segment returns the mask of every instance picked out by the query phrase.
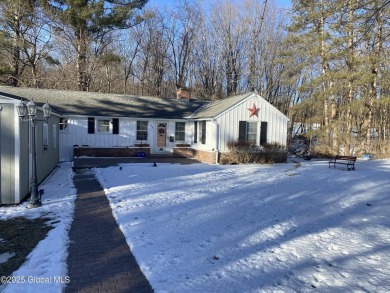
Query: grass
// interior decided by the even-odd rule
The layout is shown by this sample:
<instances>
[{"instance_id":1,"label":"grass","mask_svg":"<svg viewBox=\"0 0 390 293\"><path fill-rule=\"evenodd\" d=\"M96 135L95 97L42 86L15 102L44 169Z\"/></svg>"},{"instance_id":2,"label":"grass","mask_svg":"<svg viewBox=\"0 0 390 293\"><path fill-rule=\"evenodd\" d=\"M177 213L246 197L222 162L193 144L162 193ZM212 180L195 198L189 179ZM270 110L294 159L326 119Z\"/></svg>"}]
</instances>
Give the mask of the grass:
<instances>
[{"instance_id":1,"label":"grass","mask_svg":"<svg viewBox=\"0 0 390 293\"><path fill-rule=\"evenodd\" d=\"M48 233L53 227L47 224L47 221L52 220L48 218L27 219L23 217L18 217L7 220L0 221L0 254L7 253L15 254L5 262L0 265L0 276L11 276L13 272L17 270L25 261L27 257L40 241L44 239Z\"/></svg>"}]
</instances>

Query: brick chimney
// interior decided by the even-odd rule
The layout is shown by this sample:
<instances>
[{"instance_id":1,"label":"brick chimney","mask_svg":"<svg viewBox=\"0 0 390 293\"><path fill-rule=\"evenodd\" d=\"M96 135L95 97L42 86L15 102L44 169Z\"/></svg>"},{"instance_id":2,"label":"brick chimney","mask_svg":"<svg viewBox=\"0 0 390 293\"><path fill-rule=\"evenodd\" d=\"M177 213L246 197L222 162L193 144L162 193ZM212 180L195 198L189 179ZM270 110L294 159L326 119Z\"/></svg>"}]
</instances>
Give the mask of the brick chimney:
<instances>
[{"instance_id":1,"label":"brick chimney","mask_svg":"<svg viewBox=\"0 0 390 293\"><path fill-rule=\"evenodd\" d=\"M176 91L177 100L178 99L182 99L189 100L190 98L190 90L187 88L178 88Z\"/></svg>"}]
</instances>

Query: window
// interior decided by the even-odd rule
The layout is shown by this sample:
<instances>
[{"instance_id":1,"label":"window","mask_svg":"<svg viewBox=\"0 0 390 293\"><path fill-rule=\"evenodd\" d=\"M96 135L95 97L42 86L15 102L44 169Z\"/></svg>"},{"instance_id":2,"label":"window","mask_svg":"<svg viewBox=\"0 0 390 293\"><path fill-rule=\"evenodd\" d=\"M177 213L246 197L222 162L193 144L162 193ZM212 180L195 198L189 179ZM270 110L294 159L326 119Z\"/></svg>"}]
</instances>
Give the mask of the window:
<instances>
[{"instance_id":1,"label":"window","mask_svg":"<svg viewBox=\"0 0 390 293\"><path fill-rule=\"evenodd\" d=\"M66 118L60 118L60 124L59 122L60 128L60 130L65 130L67 128L68 122Z\"/></svg>"},{"instance_id":2,"label":"window","mask_svg":"<svg viewBox=\"0 0 390 293\"><path fill-rule=\"evenodd\" d=\"M136 139L139 140L147 140L147 139L148 121L137 121L137 130Z\"/></svg>"},{"instance_id":3,"label":"window","mask_svg":"<svg viewBox=\"0 0 390 293\"><path fill-rule=\"evenodd\" d=\"M48 125L47 123L43 123L42 126L42 130L43 146L43 150L47 150L49 145L49 136Z\"/></svg>"},{"instance_id":4,"label":"window","mask_svg":"<svg viewBox=\"0 0 390 293\"><path fill-rule=\"evenodd\" d=\"M92 117L88 117L88 133L90 134L94 134L95 132L95 119Z\"/></svg>"},{"instance_id":5,"label":"window","mask_svg":"<svg viewBox=\"0 0 390 293\"><path fill-rule=\"evenodd\" d=\"M196 121L194 125L194 143L198 143L198 139L202 144L205 144L206 142L206 121Z\"/></svg>"},{"instance_id":6,"label":"window","mask_svg":"<svg viewBox=\"0 0 390 293\"><path fill-rule=\"evenodd\" d=\"M253 144L256 144L257 138L257 122L248 122L248 128L247 137L247 141Z\"/></svg>"},{"instance_id":7,"label":"window","mask_svg":"<svg viewBox=\"0 0 390 293\"><path fill-rule=\"evenodd\" d=\"M200 122L199 132L200 130L199 135L200 139L201 137L201 143L204 144L206 143L206 121L200 121L199 124Z\"/></svg>"},{"instance_id":8,"label":"window","mask_svg":"<svg viewBox=\"0 0 390 293\"><path fill-rule=\"evenodd\" d=\"M256 144L257 142L257 127L258 123L256 122L239 121L239 140L242 141L251 142L249 143Z\"/></svg>"},{"instance_id":9,"label":"window","mask_svg":"<svg viewBox=\"0 0 390 293\"><path fill-rule=\"evenodd\" d=\"M175 140L178 141L185 141L185 122L176 122L175 125Z\"/></svg>"},{"instance_id":10,"label":"window","mask_svg":"<svg viewBox=\"0 0 390 293\"><path fill-rule=\"evenodd\" d=\"M110 130L110 120L106 120L106 119L104 120L97 120L97 132L109 132Z\"/></svg>"},{"instance_id":11,"label":"window","mask_svg":"<svg viewBox=\"0 0 390 293\"><path fill-rule=\"evenodd\" d=\"M52 149L56 149L57 147L57 125L53 124L52 131L53 131L52 136Z\"/></svg>"}]
</instances>

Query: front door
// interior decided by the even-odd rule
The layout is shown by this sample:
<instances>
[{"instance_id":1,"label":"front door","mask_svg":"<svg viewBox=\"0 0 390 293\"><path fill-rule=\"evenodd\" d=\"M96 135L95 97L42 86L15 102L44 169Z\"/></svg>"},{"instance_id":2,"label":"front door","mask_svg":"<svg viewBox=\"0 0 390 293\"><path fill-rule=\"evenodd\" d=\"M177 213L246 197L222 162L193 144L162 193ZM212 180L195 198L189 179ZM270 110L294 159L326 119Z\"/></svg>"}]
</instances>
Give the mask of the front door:
<instances>
[{"instance_id":1,"label":"front door","mask_svg":"<svg viewBox=\"0 0 390 293\"><path fill-rule=\"evenodd\" d=\"M159 121L157 128L157 146L160 151L167 146L166 145L166 137L167 123L160 123Z\"/></svg>"}]
</instances>

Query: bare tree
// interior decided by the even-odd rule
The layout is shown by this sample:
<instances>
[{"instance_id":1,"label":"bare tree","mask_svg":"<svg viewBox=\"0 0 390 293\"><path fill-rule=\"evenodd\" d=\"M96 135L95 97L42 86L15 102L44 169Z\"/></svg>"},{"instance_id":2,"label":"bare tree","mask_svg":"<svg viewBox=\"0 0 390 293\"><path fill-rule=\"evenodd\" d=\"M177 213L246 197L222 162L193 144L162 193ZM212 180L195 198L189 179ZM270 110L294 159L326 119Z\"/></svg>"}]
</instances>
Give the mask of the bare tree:
<instances>
[{"instance_id":1,"label":"bare tree","mask_svg":"<svg viewBox=\"0 0 390 293\"><path fill-rule=\"evenodd\" d=\"M193 67L194 71L193 84L195 85L197 93L201 99L210 99L214 100L222 97L222 92L222 59L221 48L216 41L217 37L216 32L208 20L208 16L204 10L202 10L200 25L197 32L197 37L194 46L194 63Z\"/></svg>"},{"instance_id":2,"label":"bare tree","mask_svg":"<svg viewBox=\"0 0 390 293\"><path fill-rule=\"evenodd\" d=\"M216 42L218 42L222 56L226 94L228 96L235 94L239 91L239 87L243 72L244 59L246 54L245 45L245 35L247 34L246 27L240 22L240 18L237 12L238 10L231 1L225 1L219 6L215 6L212 15L212 23L216 33Z\"/></svg>"},{"instance_id":3,"label":"bare tree","mask_svg":"<svg viewBox=\"0 0 390 293\"><path fill-rule=\"evenodd\" d=\"M19 85L21 75L26 66L26 62L24 62L22 54L23 36L30 28L31 23L28 22L28 17L31 16L32 12L35 8L35 1L21 1L5 0L0 2L0 13L1 18L0 31L2 38L3 59L8 60L9 72L8 83L13 86Z\"/></svg>"},{"instance_id":4,"label":"bare tree","mask_svg":"<svg viewBox=\"0 0 390 293\"><path fill-rule=\"evenodd\" d=\"M172 65L175 72L175 82L177 88L185 87L187 84L188 74L190 70L191 61L193 60L192 49L200 22L200 14L199 7L187 1L184 1L179 7L177 11L173 11L169 13L169 16L166 20L165 25L165 37L169 43L169 52L168 59Z\"/></svg>"}]
</instances>

